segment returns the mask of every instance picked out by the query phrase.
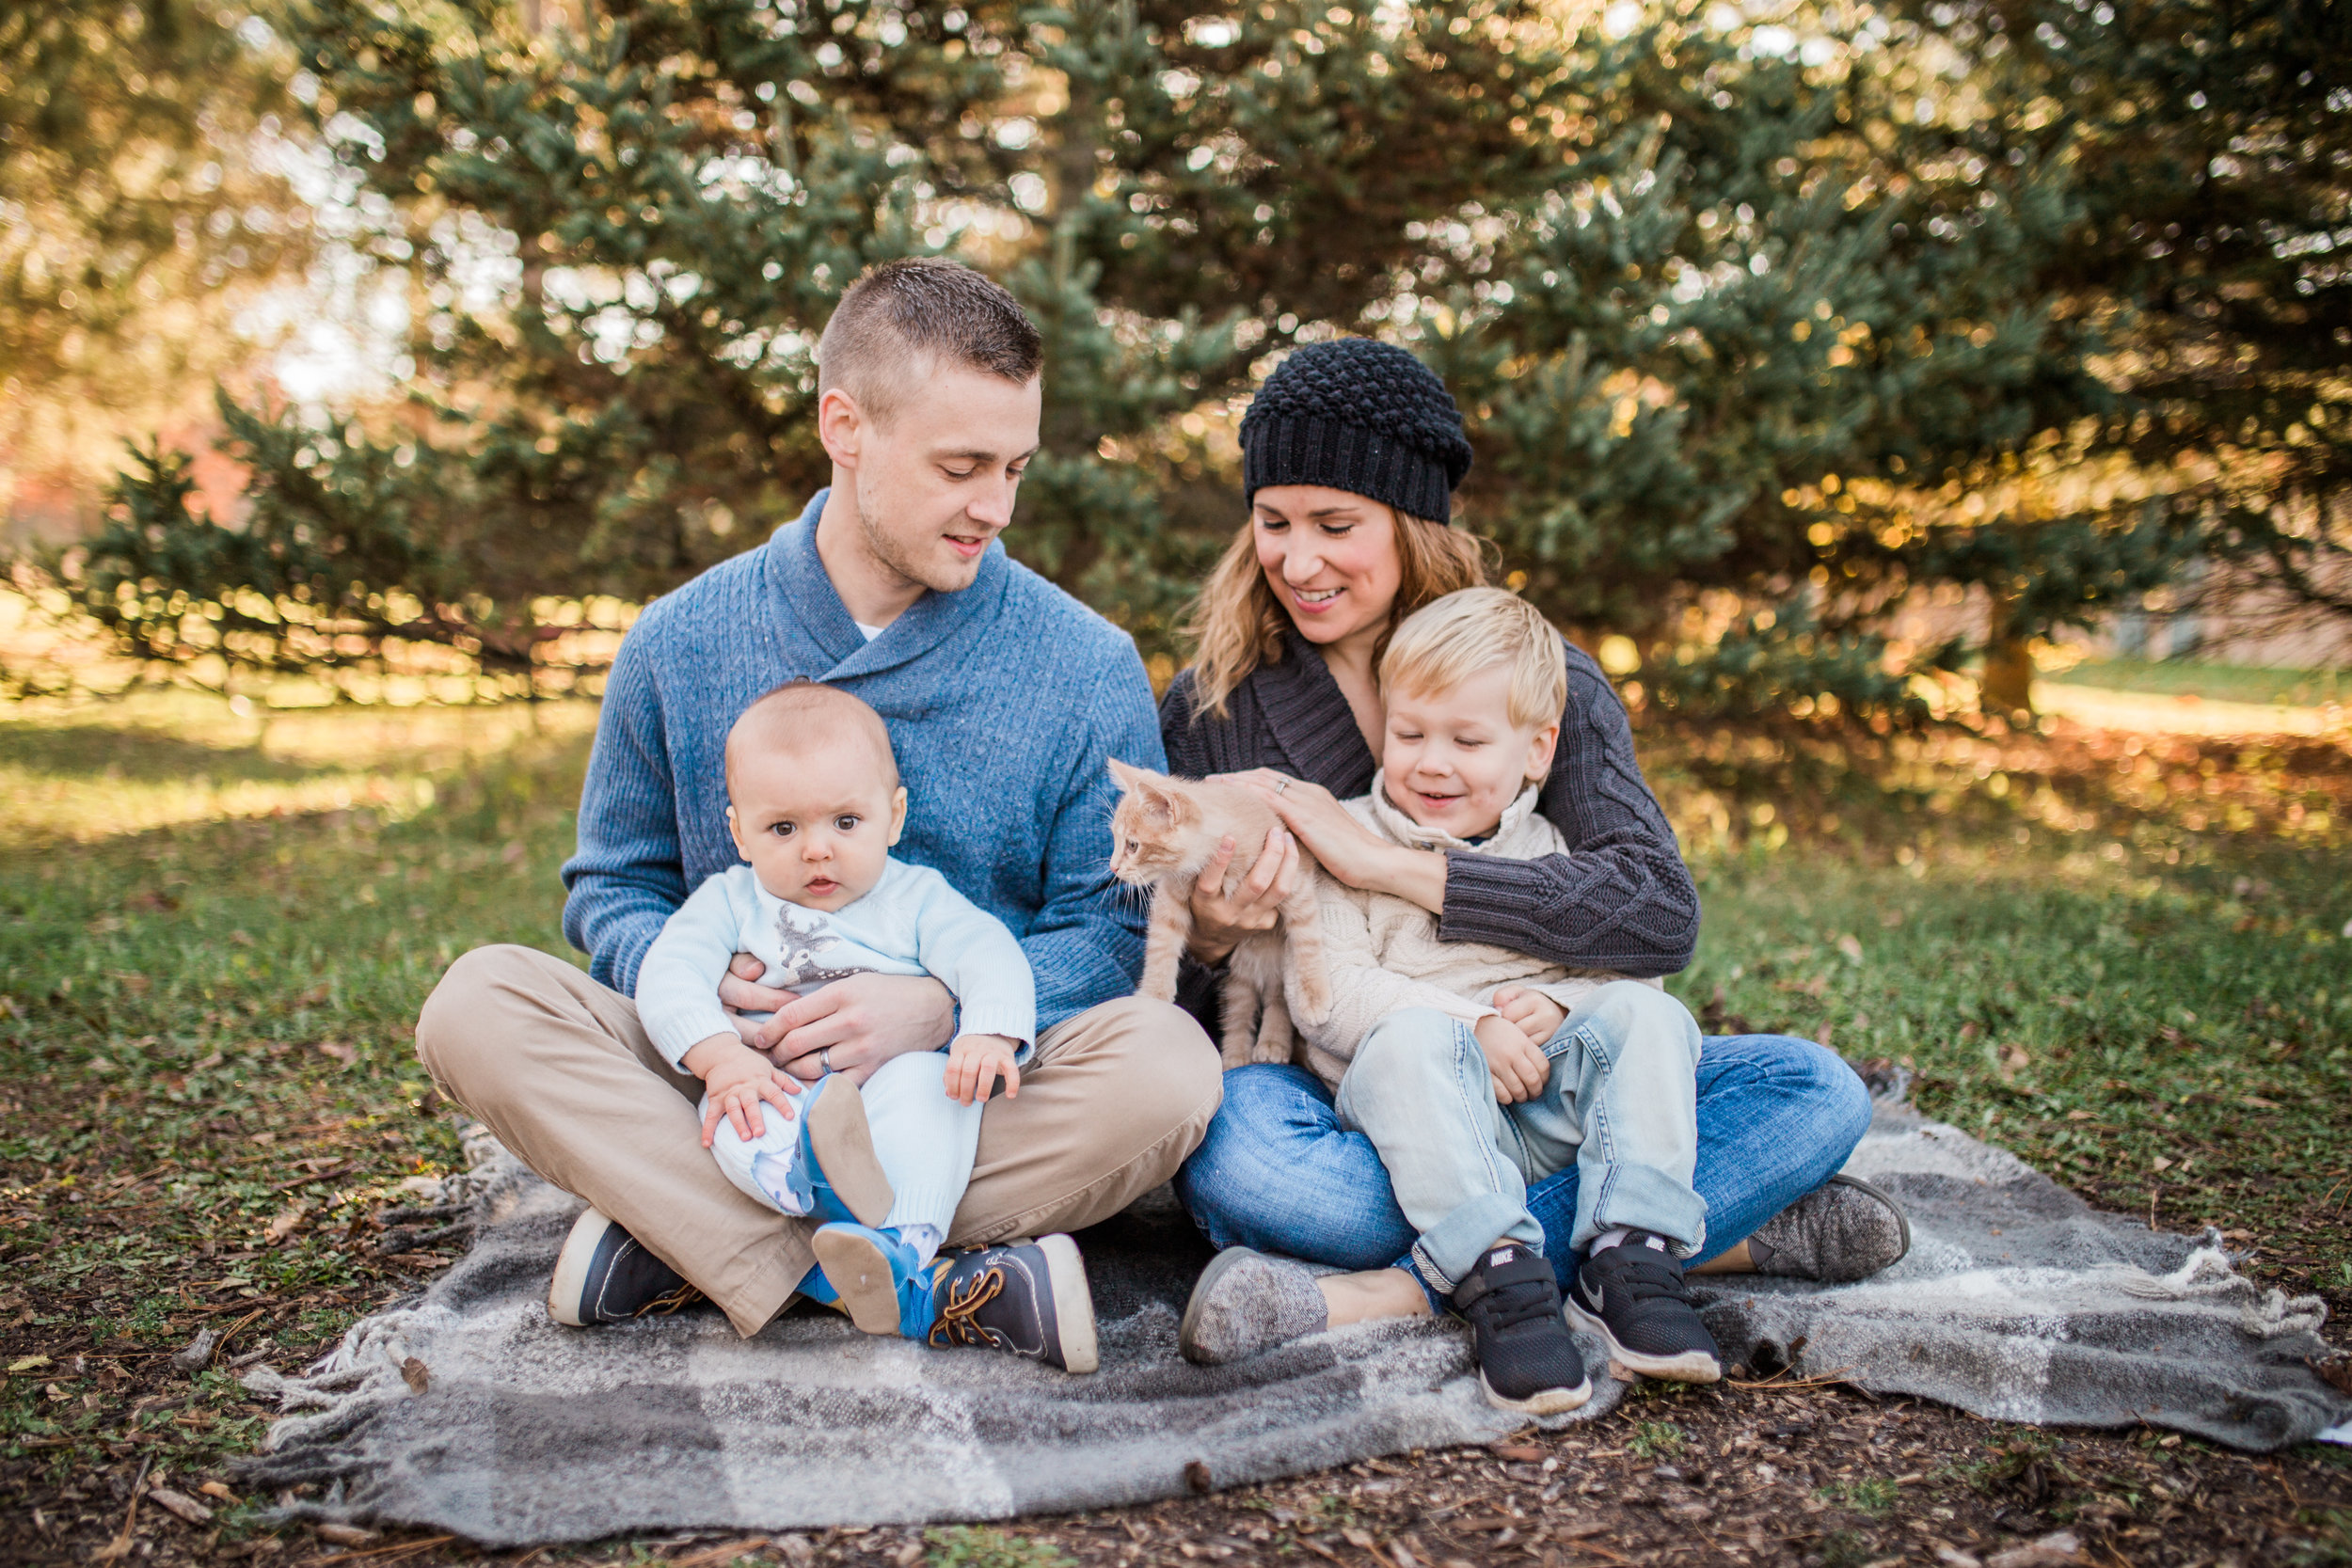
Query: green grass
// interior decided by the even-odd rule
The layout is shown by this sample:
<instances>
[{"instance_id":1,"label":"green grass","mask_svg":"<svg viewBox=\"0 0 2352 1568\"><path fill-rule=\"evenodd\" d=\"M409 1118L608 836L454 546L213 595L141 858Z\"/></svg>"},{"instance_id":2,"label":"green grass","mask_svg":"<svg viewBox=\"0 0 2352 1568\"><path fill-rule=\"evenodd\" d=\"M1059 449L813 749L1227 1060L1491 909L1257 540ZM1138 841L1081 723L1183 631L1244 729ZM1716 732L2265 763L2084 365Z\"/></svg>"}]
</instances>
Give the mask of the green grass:
<instances>
[{"instance_id":1,"label":"green grass","mask_svg":"<svg viewBox=\"0 0 2352 1568\"><path fill-rule=\"evenodd\" d=\"M1870 1516L1880 1516L1891 1512L1899 1497L1899 1489L1894 1481L1884 1478L1867 1478L1854 1481L1843 1481L1820 1488L1819 1494L1824 1501Z\"/></svg>"},{"instance_id":2,"label":"green grass","mask_svg":"<svg viewBox=\"0 0 2352 1568\"><path fill-rule=\"evenodd\" d=\"M2039 681L2168 696L2193 695L2206 700L2262 705L2314 705L2352 702L2352 670L2302 669L2228 665L2184 660L2089 659L2065 671L2042 673Z\"/></svg>"},{"instance_id":3,"label":"green grass","mask_svg":"<svg viewBox=\"0 0 2352 1568\"><path fill-rule=\"evenodd\" d=\"M240 1325L223 1359L268 1349L282 1367L323 1348L354 1319L431 1278L430 1266L376 1257L370 1216L410 1179L453 1168L453 1123L411 1053L415 1010L453 954L496 940L564 951L556 868L569 849L589 713L321 713L276 718L267 732L196 701L0 714L0 1312L11 1371L0 1386L0 1453L33 1460L55 1483L101 1458L152 1458L156 1480L199 1482L255 1442L268 1417L219 1362L193 1382L167 1359L200 1326ZM2352 940L2344 829L2352 820L2352 762L2327 746L2278 753L2193 745L2068 760L1946 738L1881 749L1663 733L1645 736L1645 757L1690 846L1708 908L1700 958L1674 986L1715 1028L1765 1027L1825 1037L1847 1056L1908 1063L1926 1109L2009 1146L2082 1192L2177 1230L2215 1223L2261 1246L2277 1278L2352 1306L2352 1256L2343 1217L2352 1190ZM992 1541L942 1534L938 1561L993 1562ZM1628 1440L1670 1454L1671 1422L1642 1421Z\"/></svg>"},{"instance_id":4,"label":"green grass","mask_svg":"<svg viewBox=\"0 0 2352 1568\"><path fill-rule=\"evenodd\" d=\"M935 1568L1057 1568L1073 1560L1053 1543L1022 1539L991 1527L959 1526L927 1529L923 1535L929 1548L925 1560Z\"/></svg>"},{"instance_id":5,"label":"green grass","mask_svg":"<svg viewBox=\"0 0 2352 1568\"><path fill-rule=\"evenodd\" d=\"M1687 1444L1686 1434L1678 1425L1668 1421L1645 1420L1640 1422L1626 1442L1627 1449L1637 1457L1645 1459L1671 1459L1680 1454Z\"/></svg>"},{"instance_id":6,"label":"green grass","mask_svg":"<svg viewBox=\"0 0 2352 1568\"><path fill-rule=\"evenodd\" d=\"M1915 1071L1915 1100L1928 1112L2005 1145L2061 1180L2169 1228L2237 1227L2317 1286L2352 1287L2352 1250L2340 1219L2352 1176L2345 1107L2352 1102L2352 894L2340 853L2254 843L2217 841L2173 866L2110 839L2096 851L1962 843L1914 848L1907 865L1863 848L1837 855L1794 846L1724 854L1702 868L1709 930L1698 960L1673 987L1720 1030L1757 1026L1826 1039L1851 1059L1886 1058Z\"/></svg>"},{"instance_id":7,"label":"green grass","mask_svg":"<svg viewBox=\"0 0 2352 1568\"><path fill-rule=\"evenodd\" d=\"M262 1417L218 1364L197 1383L156 1375L197 1327L246 1323L223 1358L268 1347L308 1353L417 1276L373 1257L364 1222L404 1179L450 1169L457 1145L408 1043L416 1007L450 957L485 941L524 941L560 949L554 869L568 848L581 752L577 719L536 739L522 716L483 717L465 741L446 717L323 716L278 724L267 752L207 737L211 711L151 704L116 714L16 715L0 727L0 778L15 790L0 872L0 1311L12 1345L54 1346L51 1362L0 1387L0 1448L49 1455L60 1472L100 1446L155 1454L160 1476L252 1447ZM316 804L319 778L342 780L346 806ZM210 801L214 820L188 820L189 801ZM42 784L32 810L24 781Z\"/></svg>"}]
</instances>

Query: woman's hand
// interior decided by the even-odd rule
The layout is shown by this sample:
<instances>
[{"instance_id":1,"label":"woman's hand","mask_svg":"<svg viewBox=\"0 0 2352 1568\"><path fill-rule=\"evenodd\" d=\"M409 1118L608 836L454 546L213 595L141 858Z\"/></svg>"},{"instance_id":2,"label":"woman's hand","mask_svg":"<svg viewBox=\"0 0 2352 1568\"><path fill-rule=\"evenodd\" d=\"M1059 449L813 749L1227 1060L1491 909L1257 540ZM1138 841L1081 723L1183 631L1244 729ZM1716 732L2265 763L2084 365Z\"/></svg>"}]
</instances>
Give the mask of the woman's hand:
<instances>
[{"instance_id":1,"label":"woman's hand","mask_svg":"<svg viewBox=\"0 0 2352 1568\"><path fill-rule=\"evenodd\" d=\"M1185 946L1195 960L1211 965L1223 961L1245 936L1275 927L1281 906L1295 888L1300 871L1297 843L1279 826L1271 829L1253 866L1230 898L1222 893L1237 847L1229 835L1195 881L1190 903L1193 926Z\"/></svg>"},{"instance_id":2,"label":"woman's hand","mask_svg":"<svg viewBox=\"0 0 2352 1568\"><path fill-rule=\"evenodd\" d=\"M1437 851L1414 849L1389 842L1362 824L1325 787L1265 768L1222 776L1256 787L1284 825L1329 874L1351 888L1402 896L1435 914L1442 911L1446 872L1446 856Z\"/></svg>"}]
</instances>

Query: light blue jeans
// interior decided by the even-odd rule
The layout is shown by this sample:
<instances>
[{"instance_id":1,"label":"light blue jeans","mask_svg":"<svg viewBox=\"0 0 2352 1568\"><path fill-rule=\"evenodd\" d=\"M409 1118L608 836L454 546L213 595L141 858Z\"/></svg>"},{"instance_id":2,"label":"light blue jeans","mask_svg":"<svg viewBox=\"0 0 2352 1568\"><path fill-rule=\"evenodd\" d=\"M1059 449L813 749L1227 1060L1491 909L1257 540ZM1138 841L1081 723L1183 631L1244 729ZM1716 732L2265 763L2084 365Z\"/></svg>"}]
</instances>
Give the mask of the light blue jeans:
<instances>
[{"instance_id":1,"label":"light blue jeans","mask_svg":"<svg viewBox=\"0 0 2352 1568\"><path fill-rule=\"evenodd\" d=\"M1206 1236L1217 1247L1242 1245L1352 1271L1384 1268L1408 1255L1420 1233L1402 1210L1379 1153L1366 1134L1343 1125L1331 1094L1312 1073L1289 1065L1252 1065L1225 1073L1223 1102L1204 1139L1177 1173L1176 1190ZM1856 1074L1836 1053L1812 1042L1774 1035L1705 1038L1694 1083L1697 1148L1692 1186L1706 1204L1707 1239L1691 1261L1701 1264L1741 1241L1784 1208L1821 1185L1843 1165L1870 1122L1869 1096ZM1571 1164L1526 1186L1525 1207L1543 1228L1555 1273L1565 1286L1577 1266L1576 1220L1582 1204L1582 1168Z\"/></svg>"},{"instance_id":2,"label":"light blue jeans","mask_svg":"<svg viewBox=\"0 0 2352 1568\"><path fill-rule=\"evenodd\" d=\"M944 1051L908 1053L893 1058L868 1077L862 1092L876 1158L893 1186L895 1202L886 1226L930 1225L945 1238L973 1173L984 1101L963 1106L946 1096L944 1085L947 1058ZM755 1200L783 1213L796 1212L760 1179L755 1167L760 1154L771 1154L787 1164L797 1158L801 1111L790 1120L763 1106L764 1135L745 1141L723 1117L716 1129L711 1151L732 1183ZM861 1092L849 1079L829 1073L795 1102L803 1108L813 1094Z\"/></svg>"},{"instance_id":3,"label":"light blue jeans","mask_svg":"<svg viewBox=\"0 0 2352 1568\"><path fill-rule=\"evenodd\" d=\"M1437 1294L1449 1295L1490 1245L1505 1238L1544 1252L1546 1233L1526 1205L1527 1185L1575 1164L1581 1178L1569 1244L1580 1249L1619 1226L1665 1237L1678 1258L1694 1254L1705 1240L1707 1205L1691 1185L1696 1155L1695 1075L1702 1051L1698 1029L1680 1001L1634 980L1602 986L1568 1015L1542 1047L1549 1068L1545 1088L1530 1101L1499 1104L1485 1054L1470 1024L1430 1008L1408 1008L1385 1019L1364 1037L1338 1089L1335 1105L1342 1126L1364 1133L1378 1152L1399 1207L1418 1233L1410 1252L1415 1270Z\"/></svg>"}]
</instances>

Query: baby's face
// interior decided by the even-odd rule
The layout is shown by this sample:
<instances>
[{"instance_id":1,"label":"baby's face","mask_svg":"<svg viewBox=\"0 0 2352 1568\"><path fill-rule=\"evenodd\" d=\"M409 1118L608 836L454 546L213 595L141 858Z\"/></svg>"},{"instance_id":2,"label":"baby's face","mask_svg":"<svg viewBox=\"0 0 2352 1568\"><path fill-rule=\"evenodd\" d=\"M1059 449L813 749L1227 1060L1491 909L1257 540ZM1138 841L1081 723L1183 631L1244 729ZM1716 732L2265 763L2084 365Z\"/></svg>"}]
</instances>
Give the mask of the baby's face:
<instances>
[{"instance_id":1,"label":"baby's face","mask_svg":"<svg viewBox=\"0 0 2352 1568\"><path fill-rule=\"evenodd\" d=\"M850 740L821 750L787 752L751 749L732 759L728 819L736 845L764 890L787 903L826 911L839 910L870 891L882 877L889 849L899 840L908 800L868 745Z\"/></svg>"},{"instance_id":2,"label":"baby's face","mask_svg":"<svg viewBox=\"0 0 2352 1568\"><path fill-rule=\"evenodd\" d=\"M1498 663L1442 693L1394 689L1387 693L1382 764L1390 800L1419 825L1471 840L1492 832L1525 784L1548 773L1560 727L1555 721L1532 728L1513 725L1508 712L1509 666Z\"/></svg>"}]
</instances>

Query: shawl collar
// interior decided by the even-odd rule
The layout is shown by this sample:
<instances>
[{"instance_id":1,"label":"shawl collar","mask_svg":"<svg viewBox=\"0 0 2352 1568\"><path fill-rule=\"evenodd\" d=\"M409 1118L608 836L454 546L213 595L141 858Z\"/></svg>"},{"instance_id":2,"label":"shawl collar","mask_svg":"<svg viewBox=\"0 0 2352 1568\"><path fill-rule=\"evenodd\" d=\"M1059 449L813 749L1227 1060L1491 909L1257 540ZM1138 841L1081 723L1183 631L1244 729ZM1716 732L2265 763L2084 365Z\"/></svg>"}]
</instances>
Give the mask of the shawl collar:
<instances>
[{"instance_id":1,"label":"shawl collar","mask_svg":"<svg viewBox=\"0 0 2352 1568\"><path fill-rule=\"evenodd\" d=\"M1507 859L1531 859L1546 850L1518 843L1529 834L1529 825L1535 813L1541 789L1534 784L1526 784L1506 807L1494 832L1475 844L1439 830L1422 826L1394 805L1385 792L1385 771L1375 772L1369 793L1371 814L1381 830L1396 842L1414 848L1499 854Z\"/></svg>"},{"instance_id":2,"label":"shawl collar","mask_svg":"<svg viewBox=\"0 0 2352 1568\"><path fill-rule=\"evenodd\" d=\"M1010 581L1010 569L1001 541L991 542L973 585L952 593L927 592L871 641L866 641L825 570L817 547L817 526L831 491L828 486L814 495L799 518L777 531L767 546L769 577L780 594L778 634L781 640L806 639L829 664L826 680L875 673L907 663L932 650L958 627L999 605Z\"/></svg>"},{"instance_id":3,"label":"shawl collar","mask_svg":"<svg viewBox=\"0 0 2352 1568\"><path fill-rule=\"evenodd\" d=\"M1280 663L1262 666L1250 678L1263 718L1285 756L1301 776L1323 785L1343 800L1362 794L1378 767L1355 722L1353 711L1314 645L1292 628L1285 631L1286 656Z\"/></svg>"}]
</instances>

